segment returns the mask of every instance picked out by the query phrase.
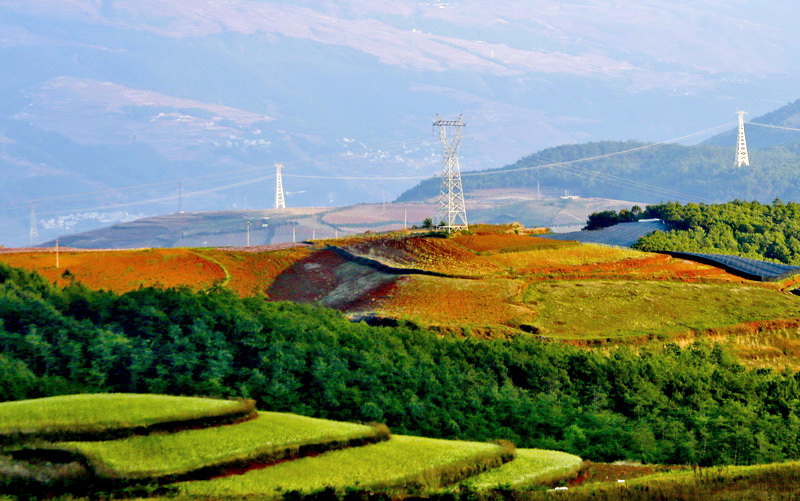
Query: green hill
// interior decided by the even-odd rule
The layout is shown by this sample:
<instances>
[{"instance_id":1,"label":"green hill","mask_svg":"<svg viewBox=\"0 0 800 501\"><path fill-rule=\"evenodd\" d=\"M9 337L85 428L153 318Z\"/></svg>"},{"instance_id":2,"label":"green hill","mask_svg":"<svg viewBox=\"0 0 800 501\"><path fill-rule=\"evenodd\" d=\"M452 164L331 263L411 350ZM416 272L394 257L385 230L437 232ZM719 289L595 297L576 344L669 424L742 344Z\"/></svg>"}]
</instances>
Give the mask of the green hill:
<instances>
[{"instance_id":1,"label":"green hill","mask_svg":"<svg viewBox=\"0 0 800 501\"><path fill-rule=\"evenodd\" d=\"M778 198L789 200L795 198L800 186L800 133L793 132L798 135L795 142L750 150L750 167L737 168L734 163L734 142L729 146L696 145L684 146L675 144L655 145L633 141L608 141L560 146L539 151L502 168L462 173L465 193L483 189L536 188L537 184L550 191L557 188L582 197L599 197L626 200L716 202L738 199L768 201ZM430 199L439 193L439 179L432 178L401 194L396 201L405 202Z\"/></svg>"}]
</instances>

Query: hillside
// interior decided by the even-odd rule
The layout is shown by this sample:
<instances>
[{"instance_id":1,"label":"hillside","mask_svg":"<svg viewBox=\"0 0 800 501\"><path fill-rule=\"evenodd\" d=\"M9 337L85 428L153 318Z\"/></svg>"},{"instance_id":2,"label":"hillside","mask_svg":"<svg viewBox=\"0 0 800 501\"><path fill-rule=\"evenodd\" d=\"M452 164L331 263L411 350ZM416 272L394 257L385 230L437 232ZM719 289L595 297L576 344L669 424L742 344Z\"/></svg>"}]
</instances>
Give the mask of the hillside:
<instances>
[{"instance_id":1,"label":"hillside","mask_svg":"<svg viewBox=\"0 0 800 501\"><path fill-rule=\"evenodd\" d=\"M472 234L446 238L431 237L417 231L323 239L308 244L271 247L150 249L122 251L87 251L60 248L57 268L55 250L12 250L0 253L0 262L40 272L50 281L61 286L74 284L121 293L148 286L185 287L198 291L220 285L244 296L263 296L275 301L318 303L340 310L351 318L388 326L408 322L440 331L489 338L512 338L528 334L586 345L623 342L641 344L655 338L688 342L696 338L732 335L737 339L735 350L751 365L779 367L800 365L797 336L788 333L800 316L798 298L785 292L797 282L795 275L772 283L755 282L730 273L723 266L689 261L679 257L532 236L519 226L477 226Z\"/></svg>"},{"instance_id":2,"label":"hillside","mask_svg":"<svg viewBox=\"0 0 800 501\"><path fill-rule=\"evenodd\" d=\"M792 200L800 186L800 171L796 167L800 160L800 134L792 142L749 151L751 166L739 168L734 163L734 142L729 146L714 146L708 145L686 146L674 144L656 145L634 141L608 141L560 146L539 151L503 168L464 173L462 179L467 196L474 190L543 186L549 188L556 186L566 188L571 194L587 197L603 197L644 200L649 203L672 201L714 203L736 199L769 202L776 198ZM398 202L409 202L435 196L439 188L437 179L429 179L398 196Z\"/></svg>"}]
</instances>

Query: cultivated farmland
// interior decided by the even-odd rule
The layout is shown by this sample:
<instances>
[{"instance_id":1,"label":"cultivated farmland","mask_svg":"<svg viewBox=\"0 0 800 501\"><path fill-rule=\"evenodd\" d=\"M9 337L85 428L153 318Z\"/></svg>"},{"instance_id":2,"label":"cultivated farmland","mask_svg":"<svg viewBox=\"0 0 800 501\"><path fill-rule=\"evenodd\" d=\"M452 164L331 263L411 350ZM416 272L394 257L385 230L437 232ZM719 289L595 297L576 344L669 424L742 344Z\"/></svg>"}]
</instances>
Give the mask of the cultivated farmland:
<instances>
[{"instance_id":1,"label":"cultivated farmland","mask_svg":"<svg viewBox=\"0 0 800 501\"><path fill-rule=\"evenodd\" d=\"M31 418L38 425L27 429L13 428L22 438L20 445L5 446L0 452L0 483L9 493L66 492L91 495L97 488L107 493L155 483L166 485L167 492L180 493L183 497L220 498L255 496L275 500L291 490L304 495L326 488L343 493L346 488L402 494L432 492L478 475L472 489L490 489L497 480L514 478L516 483L551 482L574 476L582 462L578 457L553 451L524 451L517 462L514 445L503 440L496 443L456 441L407 436L391 436L385 426L347 423L274 412L260 412L256 418L222 426L211 421L224 411L232 415L253 406L245 402L154 395L100 394L80 395L0 403L0 414L6 423L19 423ZM199 426L158 433L144 427L137 428L138 435L119 439L105 438L120 427L166 422L179 425L190 415ZM97 432L92 441L41 442L43 425L60 430L88 429L87 421ZM57 421L45 419L63 410ZM485 477L496 468L498 475Z\"/></svg>"}]
</instances>

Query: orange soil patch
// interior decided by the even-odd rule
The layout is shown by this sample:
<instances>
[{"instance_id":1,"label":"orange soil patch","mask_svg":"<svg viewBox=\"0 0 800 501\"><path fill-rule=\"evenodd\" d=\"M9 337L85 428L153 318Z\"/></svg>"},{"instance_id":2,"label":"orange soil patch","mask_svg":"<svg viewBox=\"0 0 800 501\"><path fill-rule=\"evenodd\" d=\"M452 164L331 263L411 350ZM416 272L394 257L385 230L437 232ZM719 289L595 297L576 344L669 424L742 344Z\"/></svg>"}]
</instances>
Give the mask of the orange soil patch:
<instances>
[{"instance_id":1,"label":"orange soil patch","mask_svg":"<svg viewBox=\"0 0 800 501\"><path fill-rule=\"evenodd\" d=\"M574 249L559 250L563 257L557 259L549 259L541 252L533 251L495 255L491 257L491 261L508 268L512 274L532 275L547 279L573 280L584 279L599 279L670 280L694 282L750 282L719 268L661 254L640 253L640 257L624 257L619 253L631 253L636 252L617 249L605 249L591 250L591 255L586 256L587 261L596 261L582 264L562 264L559 260L567 261L567 254Z\"/></svg>"},{"instance_id":2,"label":"orange soil patch","mask_svg":"<svg viewBox=\"0 0 800 501\"><path fill-rule=\"evenodd\" d=\"M429 325L484 327L491 326L513 326L530 321L536 315L531 308L517 303L521 289L524 285L521 281L506 279L492 279L476 280L434 277L417 275L406 277L397 282L394 288L383 297L378 299L373 306L381 314L398 318L406 318Z\"/></svg>"},{"instance_id":3,"label":"orange soil patch","mask_svg":"<svg viewBox=\"0 0 800 501\"><path fill-rule=\"evenodd\" d=\"M475 252L511 252L517 250L529 249L533 250L538 248L559 249L579 245L574 242L560 241L523 235L500 233L480 233L471 235L463 235L452 238L453 241Z\"/></svg>"},{"instance_id":4,"label":"orange soil patch","mask_svg":"<svg viewBox=\"0 0 800 501\"><path fill-rule=\"evenodd\" d=\"M275 250L264 252L252 252L217 249L207 249L195 251L201 255L220 264L228 273L229 279L225 284L241 296L264 294L280 274L297 262L308 257L313 251L306 247L293 247L285 249Z\"/></svg>"},{"instance_id":5,"label":"orange soil patch","mask_svg":"<svg viewBox=\"0 0 800 501\"><path fill-rule=\"evenodd\" d=\"M80 282L92 289L103 289L121 293L145 286L161 286L166 287L187 286L195 290L201 290L223 281L226 277L225 271L217 264L202 257L187 249L147 249L143 250L108 251L64 251L59 254L60 267L56 268L54 251L47 251L0 254L0 260L7 264L39 272L48 280L60 286L66 285L73 280Z\"/></svg>"},{"instance_id":6,"label":"orange soil patch","mask_svg":"<svg viewBox=\"0 0 800 501\"><path fill-rule=\"evenodd\" d=\"M411 268L454 275L469 276L482 276L499 273L500 269L494 264L482 257L476 255L449 239L443 238L428 238L416 236L377 236L375 237L353 237L331 242L355 255L375 260L392 267Z\"/></svg>"}]
</instances>

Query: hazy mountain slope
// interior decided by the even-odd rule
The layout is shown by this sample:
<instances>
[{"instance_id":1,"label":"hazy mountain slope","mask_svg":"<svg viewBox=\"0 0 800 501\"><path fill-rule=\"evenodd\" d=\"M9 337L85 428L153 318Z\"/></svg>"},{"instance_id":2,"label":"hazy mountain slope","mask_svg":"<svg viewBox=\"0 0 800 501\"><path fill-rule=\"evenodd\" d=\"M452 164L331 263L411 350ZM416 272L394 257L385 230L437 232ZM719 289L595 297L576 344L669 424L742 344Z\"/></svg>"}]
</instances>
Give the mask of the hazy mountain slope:
<instances>
[{"instance_id":1,"label":"hazy mountain slope","mask_svg":"<svg viewBox=\"0 0 800 501\"><path fill-rule=\"evenodd\" d=\"M800 143L800 100L796 100L778 109L757 117L745 117L745 133L747 145L749 150L784 144ZM708 139L703 144L722 146L736 145L738 137L738 129L732 129Z\"/></svg>"},{"instance_id":2,"label":"hazy mountain slope","mask_svg":"<svg viewBox=\"0 0 800 501\"><path fill-rule=\"evenodd\" d=\"M182 180L186 210L210 210L271 206L271 164L284 161L289 203L296 206L335 205L392 198L439 170L440 147L429 126L436 113L451 117L463 112L469 128L461 149L464 170L498 167L544 147L590 140L621 139L661 140L703 130L734 120L737 107L758 115L796 97L798 61L793 56L800 37L792 25L793 6L707 0L694 2L510 1L497 6L471 0L456 2L277 1L115 0L8 0L0 6L0 170L10 174L0 191L0 233L13 235L15 244L27 243L29 206L34 199L42 219L77 218L91 225L112 213L165 213L177 210L178 180ZM148 189L105 191L134 185L149 185ZM40 231L51 238L58 230L49 225ZM87 194L67 199L49 200L52 196ZM351 177L323 180L294 176Z\"/></svg>"}]
</instances>

